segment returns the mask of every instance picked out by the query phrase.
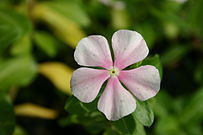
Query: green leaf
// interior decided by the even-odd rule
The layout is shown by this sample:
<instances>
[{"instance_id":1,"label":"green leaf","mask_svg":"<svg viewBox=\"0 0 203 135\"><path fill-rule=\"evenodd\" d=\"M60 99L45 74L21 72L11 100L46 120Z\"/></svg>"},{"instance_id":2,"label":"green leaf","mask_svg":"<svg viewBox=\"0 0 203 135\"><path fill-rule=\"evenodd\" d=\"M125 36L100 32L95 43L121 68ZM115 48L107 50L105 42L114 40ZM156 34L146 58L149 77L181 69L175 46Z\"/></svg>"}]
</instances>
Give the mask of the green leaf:
<instances>
[{"instance_id":1,"label":"green leaf","mask_svg":"<svg viewBox=\"0 0 203 135\"><path fill-rule=\"evenodd\" d=\"M151 65L155 66L159 71L161 79L162 77L162 65L160 61L159 55L157 54L151 57L149 57L145 59L144 60L129 66L130 67L124 68L127 70L137 68L140 66L147 65Z\"/></svg>"},{"instance_id":2,"label":"green leaf","mask_svg":"<svg viewBox=\"0 0 203 135\"><path fill-rule=\"evenodd\" d=\"M57 51L57 47L56 43L57 45L56 41L52 36L45 32L35 32L34 38L37 46L49 56L52 57L56 55Z\"/></svg>"},{"instance_id":3,"label":"green leaf","mask_svg":"<svg viewBox=\"0 0 203 135\"><path fill-rule=\"evenodd\" d=\"M5 93L1 92L0 93L0 134L3 135L12 135L10 134L14 131L15 123L15 116L14 112L13 107L9 98Z\"/></svg>"},{"instance_id":4,"label":"green leaf","mask_svg":"<svg viewBox=\"0 0 203 135\"><path fill-rule=\"evenodd\" d=\"M200 122L203 120L203 105L202 107L203 99L203 87L201 87L192 97L189 101L184 108L182 113L181 114L180 120L181 122L186 124Z\"/></svg>"},{"instance_id":5,"label":"green leaf","mask_svg":"<svg viewBox=\"0 0 203 135\"><path fill-rule=\"evenodd\" d=\"M136 122L136 129L133 135L146 135L146 133L144 127L135 117L134 115L134 118Z\"/></svg>"},{"instance_id":6,"label":"green leaf","mask_svg":"<svg viewBox=\"0 0 203 135\"><path fill-rule=\"evenodd\" d=\"M195 70L194 77L195 81L200 82L198 83L203 83L203 65L202 61L198 64L197 65Z\"/></svg>"},{"instance_id":7,"label":"green leaf","mask_svg":"<svg viewBox=\"0 0 203 135\"><path fill-rule=\"evenodd\" d=\"M68 118L63 121L63 125L64 123L67 124L73 123L76 124L80 124L84 126L86 130L93 134L97 134L106 128L108 123L107 122L106 118L100 113L102 112L98 112L95 106L97 102L98 101L91 102L93 103L85 104L81 102L76 98L74 96L70 96L67 101L65 106L65 110L69 112L72 115L68 117ZM93 105L93 110L92 108Z\"/></svg>"},{"instance_id":8,"label":"green leaf","mask_svg":"<svg viewBox=\"0 0 203 135\"><path fill-rule=\"evenodd\" d=\"M112 26L116 29L122 29L129 28L130 22L130 18L128 13L125 8L121 9L112 8L114 9L111 11L112 19Z\"/></svg>"},{"instance_id":9,"label":"green leaf","mask_svg":"<svg viewBox=\"0 0 203 135\"><path fill-rule=\"evenodd\" d=\"M131 65L124 69L128 70L132 69L137 68L142 64L142 61L136 63L132 65Z\"/></svg>"},{"instance_id":10,"label":"green leaf","mask_svg":"<svg viewBox=\"0 0 203 135\"><path fill-rule=\"evenodd\" d=\"M88 108L85 108L81 107L81 103L76 97L72 96L71 97L70 96L66 102L64 109L68 112L74 114L81 115L83 115L90 110L86 109Z\"/></svg>"},{"instance_id":11,"label":"green leaf","mask_svg":"<svg viewBox=\"0 0 203 135\"><path fill-rule=\"evenodd\" d=\"M161 135L182 135L179 127L179 124L176 117L168 115L166 116L168 117L164 117L157 122L157 124L155 128L156 134Z\"/></svg>"},{"instance_id":12,"label":"green leaf","mask_svg":"<svg viewBox=\"0 0 203 135\"><path fill-rule=\"evenodd\" d=\"M167 49L166 53L165 51L163 55L161 55L161 61L165 66L165 64L168 65L173 64L173 63L178 61L183 57L190 51L190 47L185 45L177 45L173 46L171 48Z\"/></svg>"},{"instance_id":13,"label":"green leaf","mask_svg":"<svg viewBox=\"0 0 203 135\"><path fill-rule=\"evenodd\" d=\"M159 92L155 98L154 97L151 103L153 104L151 104L154 111L154 114L157 115L155 116L160 118L164 117L168 117L166 116L169 115L169 111L170 113L171 111L174 107L174 99L163 89L160 91Z\"/></svg>"},{"instance_id":14,"label":"green leaf","mask_svg":"<svg viewBox=\"0 0 203 135\"><path fill-rule=\"evenodd\" d=\"M35 5L32 11L33 18L41 21L47 24L53 31L56 35L59 38L69 45L74 48L81 39L82 38L86 35L79 24L62 14L60 13L56 10L50 7L49 4L45 3L39 3Z\"/></svg>"},{"instance_id":15,"label":"green leaf","mask_svg":"<svg viewBox=\"0 0 203 135\"><path fill-rule=\"evenodd\" d=\"M110 128L108 128L104 133L103 135L120 135L122 134L118 133L119 132L114 129Z\"/></svg>"},{"instance_id":16,"label":"green leaf","mask_svg":"<svg viewBox=\"0 0 203 135\"><path fill-rule=\"evenodd\" d=\"M136 124L135 120L132 115L129 115L119 120L112 122L112 124L116 130L117 130L121 133L120 134L124 135L122 134L129 135L133 135L133 132L134 134L136 128Z\"/></svg>"},{"instance_id":17,"label":"green leaf","mask_svg":"<svg viewBox=\"0 0 203 135\"><path fill-rule=\"evenodd\" d=\"M150 127L152 124L154 120L154 114L152 109L148 102L149 101L142 102L137 100L137 107L135 111L132 115L134 115L139 121L141 123L145 126L146 126Z\"/></svg>"},{"instance_id":18,"label":"green leaf","mask_svg":"<svg viewBox=\"0 0 203 135\"><path fill-rule=\"evenodd\" d=\"M31 40L29 35L28 34L24 36L18 40L12 45L11 52L12 55L17 56L22 55L20 56L27 55L31 54L32 49L32 45Z\"/></svg>"},{"instance_id":19,"label":"green leaf","mask_svg":"<svg viewBox=\"0 0 203 135\"><path fill-rule=\"evenodd\" d=\"M11 135L28 135L25 130L21 127L17 125L15 128L14 133Z\"/></svg>"},{"instance_id":20,"label":"green leaf","mask_svg":"<svg viewBox=\"0 0 203 135\"><path fill-rule=\"evenodd\" d=\"M75 2L69 1L55 1L53 2L46 2L47 5L51 8L58 12L60 14L68 18L73 21L82 26L88 26L90 23L89 17L87 15L83 7L84 6Z\"/></svg>"},{"instance_id":21,"label":"green leaf","mask_svg":"<svg viewBox=\"0 0 203 135\"><path fill-rule=\"evenodd\" d=\"M187 23L190 25L186 26L189 28L186 28L191 30L189 31L191 35L191 32L197 35L201 38L203 33L203 19L200 18L202 18L202 14L201 14L203 11L202 7L203 5L203 1L201 0L197 0L193 1L188 1L189 8L187 16Z\"/></svg>"},{"instance_id":22,"label":"green leaf","mask_svg":"<svg viewBox=\"0 0 203 135\"><path fill-rule=\"evenodd\" d=\"M162 73L163 73L162 69L162 65L160 61L159 55L157 54L153 56L145 59L145 60L142 61L141 65L152 65L156 67L159 71L160 76L162 79Z\"/></svg>"},{"instance_id":23,"label":"green leaf","mask_svg":"<svg viewBox=\"0 0 203 135\"><path fill-rule=\"evenodd\" d=\"M25 56L27 57L19 57L10 59L6 59L0 60L0 90L3 89L8 89L12 87L23 86L24 86L30 83L34 78L37 72L37 68L35 63L31 57L29 56Z\"/></svg>"},{"instance_id":24,"label":"green leaf","mask_svg":"<svg viewBox=\"0 0 203 135\"><path fill-rule=\"evenodd\" d=\"M9 44L13 43L14 41L18 39L31 29L31 24L28 19L24 16L19 14L14 11L10 10L0 9L0 54L7 48Z\"/></svg>"},{"instance_id":25,"label":"green leaf","mask_svg":"<svg viewBox=\"0 0 203 135\"><path fill-rule=\"evenodd\" d=\"M153 47L155 44L154 43L156 39L157 34L153 28L149 23L144 23L142 24L141 24L137 27L136 28L137 31L141 33L141 34L144 38L145 39L147 44L149 48L153 48Z\"/></svg>"}]
</instances>

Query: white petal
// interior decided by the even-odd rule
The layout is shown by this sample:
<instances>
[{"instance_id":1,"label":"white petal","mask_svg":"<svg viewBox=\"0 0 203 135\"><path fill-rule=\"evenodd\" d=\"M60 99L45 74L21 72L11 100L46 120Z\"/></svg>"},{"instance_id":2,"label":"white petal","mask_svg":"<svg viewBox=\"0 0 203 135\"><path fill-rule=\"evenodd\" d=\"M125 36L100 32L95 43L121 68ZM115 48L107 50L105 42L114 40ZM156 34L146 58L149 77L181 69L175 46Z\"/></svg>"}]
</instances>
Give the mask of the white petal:
<instances>
[{"instance_id":1,"label":"white petal","mask_svg":"<svg viewBox=\"0 0 203 135\"><path fill-rule=\"evenodd\" d=\"M138 62L142 60L147 56L149 51L145 41L142 36L138 33L134 31L126 30L120 30L116 32L115 32L112 38L112 45L114 53L115 59L115 61L114 66L115 66L120 69L122 69L130 65Z\"/></svg>"},{"instance_id":2,"label":"white petal","mask_svg":"<svg viewBox=\"0 0 203 135\"><path fill-rule=\"evenodd\" d=\"M71 81L71 89L73 93L73 95L83 102L87 102L86 103L93 101L96 97L97 96L102 85L105 81L106 80L108 79L109 75L107 70L102 70L87 68L80 68L75 71L74 72Z\"/></svg>"},{"instance_id":3,"label":"white petal","mask_svg":"<svg viewBox=\"0 0 203 135\"><path fill-rule=\"evenodd\" d=\"M136 102L133 96L122 86L117 77L111 77L108 82L106 87L99 100L98 105L98 109L102 112L104 113L108 120L113 120L111 121L117 120L133 112L135 112L134 111L136 107Z\"/></svg>"},{"instance_id":4,"label":"white petal","mask_svg":"<svg viewBox=\"0 0 203 135\"><path fill-rule=\"evenodd\" d=\"M79 42L77 46L74 54L75 60L79 65L88 66L97 66L106 68L110 68L113 65L110 51L108 43L106 39L102 36L96 35L92 35L94 36L91 36L84 38Z\"/></svg>"},{"instance_id":5,"label":"white petal","mask_svg":"<svg viewBox=\"0 0 203 135\"><path fill-rule=\"evenodd\" d=\"M158 92L160 88L160 76L158 71L154 66L146 65L147 66L142 66L138 68L130 70L124 70L120 72L119 77L120 81L134 94L137 98L143 101L148 99L156 95Z\"/></svg>"}]
</instances>

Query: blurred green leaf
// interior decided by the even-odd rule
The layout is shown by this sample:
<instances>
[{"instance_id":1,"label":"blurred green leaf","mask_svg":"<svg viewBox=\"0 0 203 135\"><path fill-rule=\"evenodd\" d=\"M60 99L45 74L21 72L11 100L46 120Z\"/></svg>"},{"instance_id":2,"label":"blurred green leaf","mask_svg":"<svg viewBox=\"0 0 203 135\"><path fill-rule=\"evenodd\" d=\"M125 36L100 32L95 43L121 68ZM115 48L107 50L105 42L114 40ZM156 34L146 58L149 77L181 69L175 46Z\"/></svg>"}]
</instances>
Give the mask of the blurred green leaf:
<instances>
[{"instance_id":1,"label":"blurred green leaf","mask_svg":"<svg viewBox=\"0 0 203 135\"><path fill-rule=\"evenodd\" d=\"M83 115L90 110L87 109L82 107L81 108L81 103L80 102L76 97L72 96L70 96L66 102L65 107L64 108L67 112L79 115Z\"/></svg>"},{"instance_id":2,"label":"blurred green leaf","mask_svg":"<svg viewBox=\"0 0 203 135\"><path fill-rule=\"evenodd\" d=\"M35 32L34 36L34 40L35 40L37 46L49 56L52 57L56 55L57 51L57 47L56 43L57 44L55 40L52 36L45 32Z\"/></svg>"},{"instance_id":3,"label":"blurred green leaf","mask_svg":"<svg viewBox=\"0 0 203 135\"><path fill-rule=\"evenodd\" d=\"M31 27L30 21L24 16L19 14L12 10L6 9L0 9L0 55L8 46L8 45L12 43L16 40L23 36L26 32L30 31Z\"/></svg>"},{"instance_id":4,"label":"blurred green leaf","mask_svg":"<svg viewBox=\"0 0 203 135\"><path fill-rule=\"evenodd\" d=\"M136 29L139 33L141 33L144 38L145 39L147 44L150 49L153 48L154 44L157 34L153 28L149 23L144 23L142 24L137 26Z\"/></svg>"},{"instance_id":5,"label":"blurred green leaf","mask_svg":"<svg viewBox=\"0 0 203 135\"><path fill-rule=\"evenodd\" d=\"M185 130L187 131L188 135L202 135L203 128L201 124L202 123L194 123L190 124L190 123L186 126Z\"/></svg>"},{"instance_id":6,"label":"blurred green leaf","mask_svg":"<svg viewBox=\"0 0 203 135\"><path fill-rule=\"evenodd\" d=\"M24 86L30 83L34 78L37 72L37 68L35 63L31 57L29 56L25 57L19 57L10 59L6 59L0 60L0 90L3 89L7 89L13 87L20 86Z\"/></svg>"},{"instance_id":7,"label":"blurred green leaf","mask_svg":"<svg viewBox=\"0 0 203 135\"><path fill-rule=\"evenodd\" d=\"M155 98L153 98L152 102L151 102L153 110L154 110L154 114L158 117L160 118L165 117L167 117L173 108L174 102L174 101L170 95L165 91L167 90L161 89L158 94L157 94Z\"/></svg>"},{"instance_id":8,"label":"blurred green leaf","mask_svg":"<svg viewBox=\"0 0 203 135\"><path fill-rule=\"evenodd\" d=\"M173 63L178 61L186 55L190 50L189 46L183 45L175 45L166 50L166 52L161 55L161 61L164 65L168 65L173 64Z\"/></svg>"},{"instance_id":9,"label":"blurred green leaf","mask_svg":"<svg viewBox=\"0 0 203 135\"><path fill-rule=\"evenodd\" d=\"M32 49L32 45L31 40L29 35L28 34L24 36L15 42L14 43L11 49L11 54L17 56L22 55L20 56L24 55L28 55L31 54Z\"/></svg>"},{"instance_id":10,"label":"blurred green leaf","mask_svg":"<svg viewBox=\"0 0 203 135\"><path fill-rule=\"evenodd\" d=\"M133 135L136 129L136 123L132 115L129 115L119 120L112 122L112 124L116 129L117 130L122 134L129 135Z\"/></svg>"},{"instance_id":11,"label":"blurred green leaf","mask_svg":"<svg viewBox=\"0 0 203 135\"><path fill-rule=\"evenodd\" d=\"M160 76L162 79L163 70L162 72L163 68L162 70L162 64L160 60L160 58L158 54L155 55L151 57L149 57L142 61L141 65L152 65L156 67L159 71Z\"/></svg>"},{"instance_id":12,"label":"blurred green leaf","mask_svg":"<svg viewBox=\"0 0 203 135\"><path fill-rule=\"evenodd\" d=\"M189 32L193 31L191 32L193 32L201 38L203 33L203 23L202 14L201 14L203 11L202 7L203 5L203 1L201 0L196 0L194 1L190 0L189 2L188 0L189 6L191 8L189 8L187 16L187 21L189 25L187 27L189 28L186 28L191 30Z\"/></svg>"},{"instance_id":13,"label":"blurred green leaf","mask_svg":"<svg viewBox=\"0 0 203 135\"><path fill-rule=\"evenodd\" d=\"M43 21L49 25L50 29L52 29L55 34L62 40L69 45L74 48L80 40L84 37L85 37L85 34L81 28L79 24L57 11L50 7L49 4L45 3L39 3L33 8L32 13L33 18L34 18L37 20Z\"/></svg>"},{"instance_id":14,"label":"blurred green leaf","mask_svg":"<svg viewBox=\"0 0 203 135\"><path fill-rule=\"evenodd\" d=\"M168 117L164 117L158 121L155 128L156 132L157 135L184 135L180 129L179 124L176 118L176 117L169 115L166 116Z\"/></svg>"},{"instance_id":15,"label":"blurred green leaf","mask_svg":"<svg viewBox=\"0 0 203 135\"><path fill-rule=\"evenodd\" d=\"M118 9L114 8L112 11L111 16L112 14L112 24L115 29L123 29L128 28L130 24L129 21L130 23L129 15L125 9Z\"/></svg>"},{"instance_id":16,"label":"blurred green leaf","mask_svg":"<svg viewBox=\"0 0 203 135\"><path fill-rule=\"evenodd\" d=\"M131 114L133 115L138 119L136 120L140 120L138 121L145 126L149 126L148 127L152 125L154 120L154 114L152 109L149 103L148 102L148 101L143 102L138 100L136 102L137 106L135 112Z\"/></svg>"},{"instance_id":17,"label":"blurred green leaf","mask_svg":"<svg viewBox=\"0 0 203 135\"><path fill-rule=\"evenodd\" d=\"M62 0L62 1L46 2L46 4L54 10L58 12L59 14L63 15L73 21L79 24L80 25L84 26L88 26L90 23L89 17L88 16L85 11L83 7L83 5L77 3L72 1L68 1Z\"/></svg>"},{"instance_id":18,"label":"blurred green leaf","mask_svg":"<svg viewBox=\"0 0 203 135\"><path fill-rule=\"evenodd\" d=\"M112 128L108 128L104 133L103 135L122 135L118 133L115 129L113 130Z\"/></svg>"},{"instance_id":19,"label":"blurred green leaf","mask_svg":"<svg viewBox=\"0 0 203 135\"><path fill-rule=\"evenodd\" d=\"M15 129L12 135L27 135L27 134L23 128L17 125L15 128Z\"/></svg>"},{"instance_id":20,"label":"blurred green leaf","mask_svg":"<svg viewBox=\"0 0 203 135\"><path fill-rule=\"evenodd\" d=\"M11 103L10 99L6 94L1 91L0 94L0 135L11 135L14 130L15 124L15 116L12 104Z\"/></svg>"},{"instance_id":21,"label":"blurred green leaf","mask_svg":"<svg viewBox=\"0 0 203 135\"><path fill-rule=\"evenodd\" d=\"M191 98L183 110L181 114L180 120L183 124L187 124L192 123L201 122L203 119L203 104L202 106L203 100L203 87L199 89Z\"/></svg>"},{"instance_id":22,"label":"blurred green leaf","mask_svg":"<svg viewBox=\"0 0 203 135\"><path fill-rule=\"evenodd\" d=\"M81 102L76 98L74 96L70 96L67 101L65 106L65 110L67 111L72 115L68 117L69 118L61 122L68 124L71 123L80 124L84 126L86 130L93 134L96 134L104 130L107 125L107 121L103 115L99 112L96 110L94 105L96 105L97 101L91 102L93 103L85 104ZM94 106L93 108L91 107Z\"/></svg>"},{"instance_id":23,"label":"blurred green leaf","mask_svg":"<svg viewBox=\"0 0 203 135\"><path fill-rule=\"evenodd\" d=\"M134 134L132 135L146 135L145 129L143 125L135 118L135 115L134 118L136 121L136 129Z\"/></svg>"},{"instance_id":24,"label":"blurred green leaf","mask_svg":"<svg viewBox=\"0 0 203 135\"><path fill-rule=\"evenodd\" d=\"M197 64L194 75L194 78L197 82L202 83L203 83L203 63L199 63L201 64Z\"/></svg>"}]
</instances>

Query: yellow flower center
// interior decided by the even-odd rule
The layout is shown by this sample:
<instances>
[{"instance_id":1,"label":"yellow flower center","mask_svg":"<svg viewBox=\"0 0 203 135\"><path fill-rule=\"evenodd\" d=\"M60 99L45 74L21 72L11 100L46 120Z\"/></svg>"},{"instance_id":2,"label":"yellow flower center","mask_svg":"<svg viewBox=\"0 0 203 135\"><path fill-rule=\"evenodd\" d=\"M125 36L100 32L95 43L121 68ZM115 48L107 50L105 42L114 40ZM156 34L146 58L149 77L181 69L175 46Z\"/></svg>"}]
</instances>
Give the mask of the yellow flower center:
<instances>
[{"instance_id":1,"label":"yellow flower center","mask_svg":"<svg viewBox=\"0 0 203 135\"><path fill-rule=\"evenodd\" d=\"M113 68L109 70L109 73L111 77L114 77L119 75L119 69L115 67L113 67Z\"/></svg>"}]
</instances>

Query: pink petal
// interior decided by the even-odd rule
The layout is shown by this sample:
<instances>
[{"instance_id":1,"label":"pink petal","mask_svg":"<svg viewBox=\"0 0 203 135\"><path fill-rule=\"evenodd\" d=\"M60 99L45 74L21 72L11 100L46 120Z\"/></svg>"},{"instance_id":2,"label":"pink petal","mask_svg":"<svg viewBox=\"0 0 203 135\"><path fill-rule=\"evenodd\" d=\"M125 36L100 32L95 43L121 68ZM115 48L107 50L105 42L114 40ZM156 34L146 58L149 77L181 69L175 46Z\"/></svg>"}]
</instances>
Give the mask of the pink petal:
<instances>
[{"instance_id":1,"label":"pink petal","mask_svg":"<svg viewBox=\"0 0 203 135\"><path fill-rule=\"evenodd\" d=\"M143 101L148 99L156 95L160 88L160 78L158 70L153 66L147 65L146 66L142 66L138 68L130 70L124 70L120 72L119 77L120 81L134 94L137 98Z\"/></svg>"},{"instance_id":2,"label":"pink petal","mask_svg":"<svg viewBox=\"0 0 203 135\"><path fill-rule=\"evenodd\" d=\"M115 32L112 38L112 45L114 53L115 59L115 61L114 66L115 66L120 69L122 69L130 65L138 62L142 60L147 56L149 51L145 41L142 36L138 33L134 31L126 30L120 30L116 32Z\"/></svg>"},{"instance_id":3,"label":"pink petal","mask_svg":"<svg viewBox=\"0 0 203 135\"><path fill-rule=\"evenodd\" d=\"M109 75L107 70L102 70L87 68L80 68L73 72L73 74L71 80L71 89L73 93L73 95L83 102L87 102L86 103L93 101L96 97L97 96L102 85L105 81L106 80L108 79Z\"/></svg>"},{"instance_id":4,"label":"pink petal","mask_svg":"<svg viewBox=\"0 0 203 135\"><path fill-rule=\"evenodd\" d=\"M94 35L82 39L78 44L75 51L74 56L75 60L79 65L88 66L96 66L103 67L108 69L109 68L113 65L110 51L109 46L107 40L102 36L98 35Z\"/></svg>"},{"instance_id":5,"label":"pink petal","mask_svg":"<svg viewBox=\"0 0 203 135\"><path fill-rule=\"evenodd\" d=\"M98 105L98 109L102 112L104 113L108 120L117 120L133 112L135 112L134 111L136 107L136 102L133 96L122 86L117 77L111 77L108 82L106 87L99 100Z\"/></svg>"}]
</instances>

